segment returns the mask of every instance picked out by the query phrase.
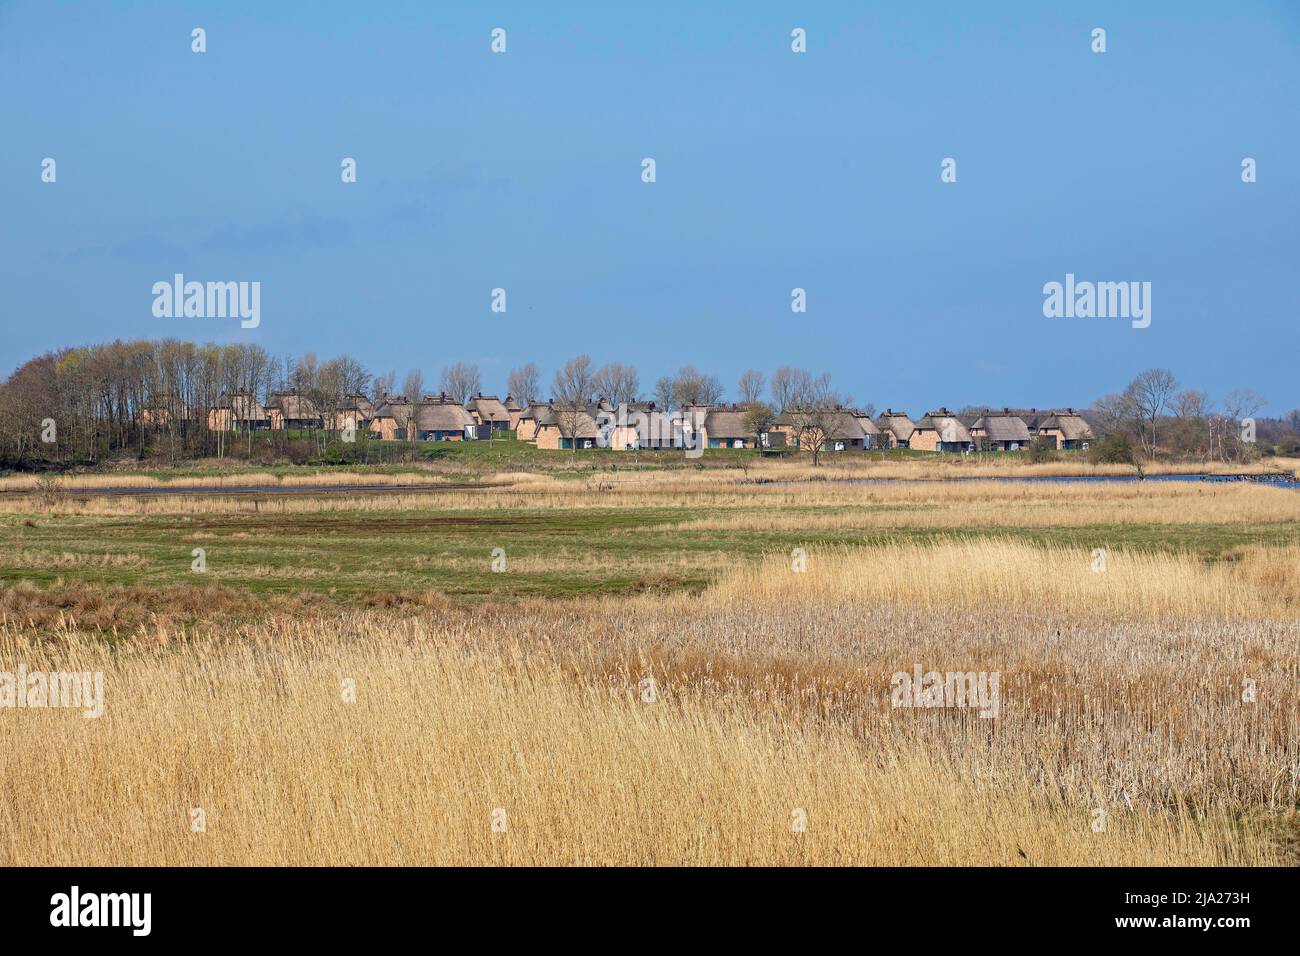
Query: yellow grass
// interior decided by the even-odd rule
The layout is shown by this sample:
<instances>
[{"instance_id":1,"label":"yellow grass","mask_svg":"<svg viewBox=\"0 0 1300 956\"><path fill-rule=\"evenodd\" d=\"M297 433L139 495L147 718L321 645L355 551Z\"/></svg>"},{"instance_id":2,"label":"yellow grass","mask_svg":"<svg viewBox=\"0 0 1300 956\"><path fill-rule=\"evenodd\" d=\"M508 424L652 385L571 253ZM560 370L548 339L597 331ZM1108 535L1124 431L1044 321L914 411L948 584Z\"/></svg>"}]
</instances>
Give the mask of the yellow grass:
<instances>
[{"instance_id":1,"label":"yellow grass","mask_svg":"<svg viewBox=\"0 0 1300 956\"><path fill-rule=\"evenodd\" d=\"M290 488L306 486L373 485L401 487L445 484L447 479L424 470L394 473L343 471L314 471L306 469L300 473L279 474L250 470L192 476L181 475L163 480L150 475L118 473L73 474L59 477L59 486L66 491L109 489L116 488L142 489L175 486L214 489L259 486ZM34 491L39 487L40 475L12 475L0 478L0 491ZM507 480L517 480L519 476L509 476Z\"/></svg>"},{"instance_id":2,"label":"yellow grass","mask_svg":"<svg viewBox=\"0 0 1300 956\"><path fill-rule=\"evenodd\" d=\"M0 805L0 862L8 864L878 864L882 865L1249 864L1281 862L1279 848L1226 811L1156 810L1113 803L1105 832L1094 832L1091 803L1070 803L1021 776L971 774L959 755L915 738L872 740L834 723L799 722L670 687L652 703L641 699L634 670L607 679L577 678L538 648L491 644L475 648L420 625L378 626L358 617L325 629L283 623L242 642L205 641L183 648L144 638L116 651L79 642L32 648L10 633L0 640L0 659L24 658L29 668L104 671L107 714L93 721L69 710L3 713L0 765L7 797ZM341 689L346 678L356 680L356 703L345 702ZM195 808L205 813L205 833L191 830ZM791 829L801 810L807 831Z\"/></svg>"},{"instance_id":3,"label":"yellow grass","mask_svg":"<svg viewBox=\"0 0 1300 956\"><path fill-rule=\"evenodd\" d=\"M1084 459L1035 463L944 455L883 461L858 455L827 455L817 468L807 458L742 460L703 470L680 468L680 457L646 453L630 459L622 455L612 470L601 457L584 456L581 460L542 463L563 466L554 469L557 473L574 468L607 468L584 481L565 480L563 484L584 489L706 488L735 478L809 482L832 482L850 479L929 480L1020 477L1103 476L1133 476L1136 471L1129 465L1091 463ZM165 488L169 485L217 489L256 485L286 488L317 485L435 486L463 478L464 464L435 463L412 466L410 471L388 473L348 470L328 470L304 467L300 472L281 474L236 467L222 473L175 477L165 480L128 471L61 475L60 486L68 491L91 491L107 488ZM1277 458L1243 464L1216 462L1158 462L1145 467L1147 475L1287 472L1300 475L1300 459ZM499 472L474 479L498 484L545 484L554 481L545 471ZM18 474L0 477L0 491L35 491L40 477Z\"/></svg>"},{"instance_id":4,"label":"yellow grass","mask_svg":"<svg viewBox=\"0 0 1300 956\"><path fill-rule=\"evenodd\" d=\"M263 498L167 495L77 498L74 492L58 502L39 506L25 496L0 497L0 513L42 512L62 515L257 514L300 514L347 511L453 510L486 511L515 509L666 508L681 513L659 527L692 530L876 529L890 527L1052 527L1118 523L1193 524L1300 522L1300 493L1289 489L1243 483L1025 484L970 482L856 485L816 482L787 485L741 485L731 473L711 473L706 480L689 475L676 479L621 478L618 483L564 481L541 475L502 475L491 478L491 486L480 490L413 490L370 495L303 495Z\"/></svg>"},{"instance_id":5,"label":"yellow grass","mask_svg":"<svg viewBox=\"0 0 1300 956\"><path fill-rule=\"evenodd\" d=\"M797 555L774 555L759 565L741 568L717 586L707 598L733 608L788 602L816 605L892 603L930 609L965 609L994 614L1031 607L1075 618L1180 617L1203 619L1295 619L1300 616L1300 566L1296 549L1248 549L1237 562L1208 566L1192 555L1121 551L1102 547L1089 551L988 539L933 544L893 543L871 549L804 552L803 571L794 571Z\"/></svg>"},{"instance_id":6,"label":"yellow grass","mask_svg":"<svg viewBox=\"0 0 1300 956\"><path fill-rule=\"evenodd\" d=\"M1055 864L1292 865L1300 859L1300 713L1300 548L1242 547L1223 563L1108 548L1100 571L1090 550L976 539L808 551L803 573L783 553L732 571L702 593L452 605L433 595L370 610L326 613L300 597L266 599L264 619L228 625L219 602L247 603L237 592L137 587L121 594L60 594L58 607L112 618L114 602L210 608L205 624L179 631L163 614L112 644L94 640L72 624L28 623L41 591L9 587L0 619L0 669L103 671L107 713L94 721L67 710L0 710L0 864L260 864L559 863L1051 865ZM496 508L665 507L683 511L681 527L800 526L867 528L920 522L936 525L1285 522L1298 520L1295 491L1243 486L832 486L710 486L689 475L600 491L543 477L483 491L403 492L394 499L261 501L259 508ZM916 669L1000 674L1000 714L989 720L963 708L892 708L891 675ZM252 503L168 498L63 502L54 511L120 514ZM191 808L206 812L206 833L191 832ZM355 704L340 694L346 678L356 680ZM492 831L495 809L505 811L506 831ZM641 699L644 680L654 679L655 701ZM19 546L10 565L31 563ZM802 809L807 832L790 829Z\"/></svg>"}]
</instances>

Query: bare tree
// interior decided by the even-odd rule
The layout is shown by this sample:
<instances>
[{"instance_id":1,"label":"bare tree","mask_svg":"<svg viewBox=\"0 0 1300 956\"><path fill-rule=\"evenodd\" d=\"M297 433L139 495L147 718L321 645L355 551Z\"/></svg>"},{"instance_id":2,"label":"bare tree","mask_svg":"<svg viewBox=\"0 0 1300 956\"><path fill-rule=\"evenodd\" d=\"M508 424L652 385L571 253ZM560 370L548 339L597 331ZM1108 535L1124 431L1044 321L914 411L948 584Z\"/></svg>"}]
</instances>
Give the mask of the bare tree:
<instances>
[{"instance_id":1,"label":"bare tree","mask_svg":"<svg viewBox=\"0 0 1300 956\"><path fill-rule=\"evenodd\" d=\"M1205 393L1195 389L1188 389L1180 392L1171 400L1171 407L1175 418L1169 433L1172 446L1179 453L1184 455L1207 454L1209 434L1208 425L1210 403Z\"/></svg>"},{"instance_id":2,"label":"bare tree","mask_svg":"<svg viewBox=\"0 0 1300 956\"><path fill-rule=\"evenodd\" d=\"M522 405L526 405L531 401L540 397L540 378L537 366L530 362L510 370L507 382L507 388L508 394L514 397Z\"/></svg>"},{"instance_id":3,"label":"bare tree","mask_svg":"<svg viewBox=\"0 0 1300 956\"><path fill-rule=\"evenodd\" d=\"M793 404L801 382L809 375L805 370L795 369L789 366L783 366L773 373L770 386L770 391L774 406L778 412L783 412Z\"/></svg>"},{"instance_id":4,"label":"bare tree","mask_svg":"<svg viewBox=\"0 0 1300 956\"><path fill-rule=\"evenodd\" d=\"M578 443L578 433L594 399L595 382L591 359L584 354L569 360L555 374L553 386L554 392L554 409L562 436L570 440L571 450L576 452Z\"/></svg>"},{"instance_id":5,"label":"bare tree","mask_svg":"<svg viewBox=\"0 0 1300 956\"><path fill-rule=\"evenodd\" d=\"M405 430L408 442L415 442L418 436L417 431L418 408L424 392L424 382L422 370L412 369L406 375L404 379L403 392L408 401L401 410L402 416L402 426Z\"/></svg>"},{"instance_id":6,"label":"bare tree","mask_svg":"<svg viewBox=\"0 0 1300 956\"><path fill-rule=\"evenodd\" d=\"M747 405L760 402L766 385L765 374L758 370L750 369L743 372L739 380L738 399L740 403Z\"/></svg>"},{"instance_id":7,"label":"bare tree","mask_svg":"<svg viewBox=\"0 0 1300 956\"><path fill-rule=\"evenodd\" d=\"M671 376L660 378L656 384L655 393L656 401L666 409L679 408L691 405L712 405L721 401L724 390L718 379L711 375L701 372L693 366L684 366Z\"/></svg>"},{"instance_id":8,"label":"bare tree","mask_svg":"<svg viewBox=\"0 0 1300 956\"><path fill-rule=\"evenodd\" d=\"M1177 382L1172 373L1165 369L1148 369L1137 376L1126 389L1125 396L1145 426L1141 433L1143 445L1148 458L1154 458L1157 451L1157 425L1162 414L1168 409L1171 398L1177 390Z\"/></svg>"},{"instance_id":9,"label":"bare tree","mask_svg":"<svg viewBox=\"0 0 1300 956\"><path fill-rule=\"evenodd\" d=\"M791 427L799 446L810 451L814 467L819 464L822 449L837 431L849 414L844 409L844 400L831 387L831 378L828 372L815 376L806 370L786 366L774 373L772 382L773 396L782 406L781 415Z\"/></svg>"},{"instance_id":10,"label":"bare tree","mask_svg":"<svg viewBox=\"0 0 1300 956\"><path fill-rule=\"evenodd\" d=\"M1253 439L1254 424L1253 419L1266 403L1262 397L1248 389L1235 389L1223 398L1224 420L1220 430L1222 452L1226 460L1245 461L1256 451Z\"/></svg>"},{"instance_id":11,"label":"bare tree","mask_svg":"<svg viewBox=\"0 0 1300 956\"><path fill-rule=\"evenodd\" d=\"M753 435L756 448L761 446L762 435L770 430L776 420L776 412L771 406L759 400L754 400L745 404L743 424L747 432Z\"/></svg>"},{"instance_id":12,"label":"bare tree","mask_svg":"<svg viewBox=\"0 0 1300 956\"><path fill-rule=\"evenodd\" d=\"M656 403L661 409L669 410L677 406L674 376L662 376L656 382L653 394Z\"/></svg>"},{"instance_id":13,"label":"bare tree","mask_svg":"<svg viewBox=\"0 0 1300 956\"><path fill-rule=\"evenodd\" d=\"M373 393L373 397L376 404L382 402L385 397L394 391L396 380L396 374L393 369L381 375L374 378L372 385Z\"/></svg>"},{"instance_id":14,"label":"bare tree","mask_svg":"<svg viewBox=\"0 0 1300 956\"><path fill-rule=\"evenodd\" d=\"M441 373L439 390L460 404L465 404L473 395L481 393L481 379L479 367L472 363L459 362L444 368Z\"/></svg>"},{"instance_id":15,"label":"bare tree","mask_svg":"<svg viewBox=\"0 0 1300 956\"><path fill-rule=\"evenodd\" d=\"M604 365L594 373L594 388L598 395L606 399L616 407L624 403L636 401L639 396L639 375L634 367L614 362Z\"/></svg>"}]
</instances>

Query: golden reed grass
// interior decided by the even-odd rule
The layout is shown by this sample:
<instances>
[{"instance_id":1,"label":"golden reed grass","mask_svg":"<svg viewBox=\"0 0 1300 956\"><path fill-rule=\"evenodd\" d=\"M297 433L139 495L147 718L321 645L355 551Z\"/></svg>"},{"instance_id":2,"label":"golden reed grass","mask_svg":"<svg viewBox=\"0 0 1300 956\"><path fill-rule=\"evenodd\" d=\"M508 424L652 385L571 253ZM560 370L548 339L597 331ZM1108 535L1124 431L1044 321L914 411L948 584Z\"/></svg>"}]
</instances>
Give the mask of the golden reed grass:
<instances>
[{"instance_id":1,"label":"golden reed grass","mask_svg":"<svg viewBox=\"0 0 1300 956\"><path fill-rule=\"evenodd\" d=\"M1300 495L1294 490L1243 483L1217 484L1158 482L1107 485L971 482L859 485L813 482L790 485L744 485L726 473L709 475L708 480L631 480L627 485L556 479L546 476L495 476L491 487L475 490L407 490L369 495L312 493L267 498L167 495L76 498L75 492L59 502L39 507L26 496L0 496L0 514L75 516L126 516L230 514L270 515L350 512L558 510L657 508L680 512L655 527L684 530L823 530L901 527L1075 527L1099 524L1224 524L1277 522L1300 523Z\"/></svg>"},{"instance_id":2,"label":"golden reed grass","mask_svg":"<svg viewBox=\"0 0 1300 956\"><path fill-rule=\"evenodd\" d=\"M0 624L0 669L104 671L107 713L94 721L68 710L0 711L0 772L8 786L0 811L0 861L7 863L145 864L578 863L623 864L1281 864L1298 859L1297 633L1268 596L1295 550L1247 554L1230 573L1176 556L1108 555L1106 572L1093 575L1088 552L988 541L808 555L807 572L793 572L784 554L699 594L451 606L325 615L279 613L225 632L150 624L112 644L89 639L70 624L38 631L12 619ZM893 709L889 675L914 668L1001 672L1000 716L989 721L961 708ZM204 811L207 832L191 831L192 809ZM355 704L342 696L346 680L355 680Z\"/></svg>"},{"instance_id":3,"label":"golden reed grass","mask_svg":"<svg viewBox=\"0 0 1300 956\"><path fill-rule=\"evenodd\" d=\"M773 555L760 564L738 569L715 588L714 601L733 608L789 602L828 606L850 602L897 604L929 609L966 609L996 614L1024 608L1061 609L1076 617L1112 620L1128 617L1223 619L1300 619L1300 563L1296 548L1254 548L1242 550L1237 561L1207 565L1195 556L1097 548L1086 550L983 538L932 543L890 543L874 548L804 552L803 572L794 572L792 555Z\"/></svg>"},{"instance_id":4,"label":"golden reed grass","mask_svg":"<svg viewBox=\"0 0 1300 956\"><path fill-rule=\"evenodd\" d=\"M593 456L547 458L535 463L538 469L486 474L473 480L523 484L549 481L549 474L598 469L594 477L578 485L585 486L592 482L609 487L708 486L730 477L760 478L772 481L830 482L859 479L916 480L1088 476L1134 476L1135 470L1129 465L1092 463L1084 460L1031 463L951 456L898 459L878 459L859 455L825 456L822 464L814 468L807 458L718 461L710 469L691 468L677 455L644 453L634 456L617 455L617 461ZM60 487L69 492L119 488L145 489L175 486L215 489L260 486L285 488L340 485L435 486L463 477L475 464L471 461L411 464L402 470L320 469L304 466L286 474L262 471L246 466L224 466L219 472L161 478L129 471L71 474L59 477ZM1276 458L1244 464L1213 462L1158 462L1146 467L1147 475L1209 474L1300 473L1300 459ZM0 477L0 492L32 492L40 488L41 476L16 474Z\"/></svg>"},{"instance_id":5,"label":"golden reed grass","mask_svg":"<svg viewBox=\"0 0 1300 956\"><path fill-rule=\"evenodd\" d=\"M1031 780L972 776L957 756L932 745L881 746L833 723L793 722L666 689L653 703L643 700L633 671L620 680L577 680L545 653L517 645L476 648L412 623L386 627L355 617L324 629L286 622L238 641L204 641L177 646L143 638L114 649L73 639L31 647L6 634L0 656L23 655L29 666L105 672L106 714L92 721L67 710L4 713L0 768L8 785L0 811L0 859L7 864L848 864L1259 864L1279 861L1278 850L1223 810L1111 808L1105 831L1094 833L1090 809L1048 795ZM354 704L340 692L347 678L357 682ZM203 832L194 832L195 810L202 811Z\"/></svg>"}]
</instances>

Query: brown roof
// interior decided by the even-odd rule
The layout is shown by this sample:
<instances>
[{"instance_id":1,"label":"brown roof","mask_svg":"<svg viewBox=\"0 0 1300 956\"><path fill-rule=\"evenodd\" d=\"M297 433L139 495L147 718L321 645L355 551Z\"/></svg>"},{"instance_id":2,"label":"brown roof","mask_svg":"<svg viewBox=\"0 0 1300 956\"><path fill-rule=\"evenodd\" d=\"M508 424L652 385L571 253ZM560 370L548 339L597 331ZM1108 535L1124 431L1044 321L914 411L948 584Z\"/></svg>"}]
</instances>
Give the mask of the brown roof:
<instances>
[{"instance_id":1,"label":"brown roof","mask_svg":"<svg viewBox=\"0 0 1300 956\"><path fill-rule=\"evenodd\" d=\"M553 402L545 402L535 401L524 409L520 417L520 421L531 420L536 421L540 421L553 406Z\"/></svg>"},{"instance_id":2,"label":"brown roof","mask_svg":"<svg viewBox=\"0 0 1300 956\"><path fill-rule=\"evenodd\" d=\"M854 410L852 413L857 420L864 433L869 436L875 436L881 433L880 429L864 411Z\"/></svg>"},{"instance_id":3,"label":"brown roof","mask_svg":"<svg viewBox=\"0 0 1300 956\"><path fill-rule=\"evenodd\" d=\"M1032 431L1036 430L1040 422L1051 414L1046 411L1040 411L1035 408L1016 413L1025 423L1028 428Z\"/></svg>"},{"instance_id":4,"label":"brown roof","mask_svg":"<svg viewBox=\"0 0 1300 956\"><path fill-rule=\"evenodd\" d=\"M704 418L704 428L709 439L743 439L753 437L753 432L745 426L746 410L735 406L716 406L709 409Z\"/></svg>"},{"instance_id":5,"label":"brown roof","mask_svg":"<svg viewBox=\"0 0 1300 956\"><path fill-rule=\"evenodd\" d=\"M477 412L478 417L484 422L509 422L509 412L506 406L495 396L484 396L478 393L465 404L466 410L471 413Z\"/></svg>"},{"instance_id":6,"label":"brown roof","mask_svg":"<svg viewBox=\"0 0 1300 956\"><path fill-rule=\"evenodd\" d=\"M310 399L302 395L291 393L273 393L268 401L268 408L278 409L286 420L305 420L316 419L320 417L315 405Z\"/></svg>"},{"instance_id":7,"label":"brown roof","mask_svg":"<svg viewBox=\"0 0 1300 956\"><path fill-rule=\"evenodd\" d=\"M231 408L233 419L241 421L258 421L267 419L269 415L265 407L254 397L245 393L235 393L230 399L223 393L218 400L217 408Z\"/></svg>"},{"instance_id":8,"label":"brown roof","mask_svg":"<svg viewBox=\"0 0 1300 956\"><path fill-rule=\"evenodd\" d=\"M568 434L568 428L574 421L572 410L562 411L548 406L545 412L538 417L538 428L552 427L557 428L563 437L590 438L598 437L599 429L594 418L588 411L580 410L577 413L575 435Z\"/></svg>"},{"instance_id":9,"label":"brown roof","mask_svg":"<svg viewBox=\"0 0 1300 956\"><path fill-rule=\"evenodd\" d=\"M877 424L882 431L888 431L897 441L908 441L916 427L910 418L903 412L894 413L891 409L878 415Z\"/></svg>"},{"instance_id":10,"label":"brown roof","mask_svg":"<svg viewBox=\"0 0 1300 956\"><path fill-rule=\"evenodd\" d=\"M861 441L867 436L861 419L850 410L844 410L834 417L830 422L827 429L827 439L835 440Z\"/></svg>"},{"instance_id":11,"label":"brown roof","mask_svg":"<svg viewBox=\"0 0 1300 956\"><path fill-rule=\"evenodd\" d=\"M1092 439L1094 435L1088 423L1077 413L1070 409L1063 412L1055 412L1049 415L1039 423L1038 430L1060 430L1065 440L1077 440Z\"/></svg>"},{"instance_id":12,"label":"brown roof","mask_svg":"<svg viewBox=\"0 0 1300 956\"><path fill-rule=\"evenodd\" d=\"M1029 429L1020 417L1008 415L986 415L977 420L972 427L976 430L983 430L989 440L996 441L1029 442L1030 438Z\"/></svg>"},{"instance_id":13,"label":"brown roof","mask_svg":"<svg viewBox=\"0 0 1300 956\"><path fill-rule=\"evenodd\" d=\"M474 419L464 407L453 400L439 396L435 398L426 397L417 407L415 421L416 431L462 431L466 425L475 424Z\"/></svg>"},{"instance_id":14,"label":"brown roof","mask_svg":"<svg viewBox=\"0 0 1300 956\"><path fill-rule=\"evenodd\" d=\"M932 430L938 432L941 442L970 443L972 438L968 429L954 414L945 408L941 408L935 411L927 413L916 425L916 430Z\"/></svg>"},{"instance_id":15,"label":"brown roof","mask_svg":"<svg viewBox=\"0 0 1300 956\"><path fill-rule=\"evenodd\" d=\"M392 418L396 420L402 419L409 409L411 404L408 398L402 395L385 395L379 406L373 412L372 418Z\"/></svg>"},{"instance_id":16,"label":"brown roof","mask_svg":"<svg viewBox=\"0 0 1300 956\"><path fill-rule=\"evenodd\" d=\"M374 405L366 396L358 394L353 394L345 396L339 407L339 411L356 411L366 418L372 417L375 411Z\"/></svg>"}]
</instances>

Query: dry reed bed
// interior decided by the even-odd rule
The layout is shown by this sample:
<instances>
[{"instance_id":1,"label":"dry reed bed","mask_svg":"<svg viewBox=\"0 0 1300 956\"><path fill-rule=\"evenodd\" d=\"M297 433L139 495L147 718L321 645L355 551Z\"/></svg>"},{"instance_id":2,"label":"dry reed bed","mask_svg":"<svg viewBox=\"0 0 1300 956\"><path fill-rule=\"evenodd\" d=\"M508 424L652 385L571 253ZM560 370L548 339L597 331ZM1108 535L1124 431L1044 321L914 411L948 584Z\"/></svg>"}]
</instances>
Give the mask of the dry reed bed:
<instances>
[{"instance_id":1,"label":"dry reed bed","mask_svg":"<svg viewBox=\"0 0 1300 956\"><path fill-rule=\"evenodd\" d=\"M732 477L714 474L708 482L661 482L640 488L557 480L536 476L521 484L512 476L498 476L496 486L480 490L398 492L367 496L301 496L261 499L161 495L137 498L68 498L39 507L25 498L0 498L0 513L105 516L188 514L302 514L341 512L545 510L582 510L594 508L660 508L680 510L684 516L661 526L686 530L836 529L841 528L1008 526L1043 527L1119 523L1158 524L1300 522L1300 496L1294 490L1248 484L1147 483L1114 485L1021 485L996 482L967 482L884 485L853 485L817 482L788 486L739 486Z\"/></svg>"},{"instance_id":2,"label":"dry reed bed","mask_svg":"<svg viewBox=\"0 0 1300 956\"><path fill-rule=\"evenodd\" d=\"M869 738L843 722L790 719L701 690L678 693L666 677L661 697L649 704L637 692L640 670L579 680L545 650L498 634L480 644L471 627L453 635L438 622L394 622L356 615L327 627L285 620L233 641L202 640L176 647L159 634L113 649L68 635L58 644L29 645L9 631L0 636L0 659L23 658L30 667L105 671L106 714L94 721L68 711L26 711L4 715L0 770L8 784L0 810L0 860L8 864L706 864L1260 864L1284 859L1266 819L1247 821L1220 807L1152 809L1108 802L1108 828L1094 833L1090 801L1070 802L1031 778L1005 772L973 773L953 734L899 735L882 726ZM205 833L191 831L192 808L205 811ZM356 703L344 701L341 688L348 677L356 681ZM806 833L791 830L797 811L806 814Z\"/></svg>"},{"instance_id":3,"label":"dry reed bed","mask_svg":"<svg viewBox=\"0 0 1300 956\"><path fill-rule=\"evenodd\" d=\"M709 601L738 611L746 607L793 603L816 607L831 607L851 603L869 607L876 603L940 610L966 610L986 617L1024 609L1064 612L1073 617L1107 620L1129 617L1216 620L1300 620L1300 548L1241 548L1234 562L1207 565L1194 556L1099 548L1092 551L990 539L923 543L889 543L873 548L803 552L803 572L795 572L791 555L773 555L761 563L737 568L713 589Z\"/></svg>"},{"instance_id":4,"label":"dry reed bed","mask_svg":"<svg viewBox=\"0 0 1300 956\"><path fill-rule=\"evenodd\" d=\"M1171 556L1109 555L1105 573L1093 575L1089 553L993 542L809 555L806 572L793 572L785 556L735 575L704 594L351 613L333 617L283 613L219 636L155 625L112 647L66 628L44 636L13 621L0 625L0 666L106 671L107 715L97 721L60 711L0 713L0 769L11 788L0 808L0 861L29 863L313 863L489 863L1258 864L1297 860L1297 680L1300 676L1300 622L1280 619L1297 593L1271 594L1278 581L1292 582L1294 551L1261 551L1224 570ZM888 706L891 674L926 669L1001 673L999 717L985 721L969 709L899 710ZM189 808L207 810L208 833L189 832ZM508 832L491 832L493 809L506 809ZM340 682L357 680L357 703L342 702ZM807 833L790 832L793 810L807 811ZM656 680L656 702L638 696L644 679ZM1091 829L1097 808L1110 815L1106 832Z\"/></svg>"},{"instance_id":5,"label":"dry reed bed","mask_svg":"<svg viewBox=\"0 0 1300 956\"><path fill-rule=\"evenodd\" d=\"M298 487L359 485L395 487L438 486L452 482L429 469L414 469L405 472L311 471L284 474L256 471L231 471L226 473L189 476L180 475L162 480L154 476L129 473L72 474L56 477L58 487L65 492L92 491L104 489L165 489L169 487L201 488L216 490L256 486L290 489ZM0 478L0 492L33 492L41 489L43 477L36 475L8 475ZM511 473L482 479L490 481L528 482L538 477L528 473Z\"/></svg>"},{"instance_id":6,"label":"dry reed bed","mask_svg":"<svg viewBox=\"0 0 1300 956\"><path fill-rule=\"evenodd\" d=\"M1130 476L1136 473L1130 465L1096 464L1084 460L1031 463L939 456L921 459L888 460L829 456L816 468L806 458L789 461L763 459L709 468L655 467L664 464L679 464L676 458L648 454L627 465L598 472L593 481L610 485L686 488L711 485L736 478L818 482L857 479L937 480L956 478L1100 476ZM372 485L403 486L447 483L450 473L444 464L413 465L409 471L391 472L304 469L290 474L233 468L224 473L162 478L129 472L75 473L58 477L59 485L68 492L109 488L165 488L169 485L217 489L259 485L288 488L318 485ZM1148 475L1261 473L1287 470L1296 475L1300 460L1279 458L1244 464L1215 462L1155 463L1145 469ZM553 481L545 469L486 475L484 480L525 484ZM31 474L0 475L0 491L30 492L38 490L42 477ZM540 464L560 464L584 469L604 463L587 457L570 462L554 459Z\"/></svg>"}]
</instances>

